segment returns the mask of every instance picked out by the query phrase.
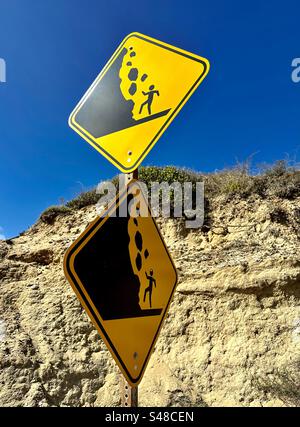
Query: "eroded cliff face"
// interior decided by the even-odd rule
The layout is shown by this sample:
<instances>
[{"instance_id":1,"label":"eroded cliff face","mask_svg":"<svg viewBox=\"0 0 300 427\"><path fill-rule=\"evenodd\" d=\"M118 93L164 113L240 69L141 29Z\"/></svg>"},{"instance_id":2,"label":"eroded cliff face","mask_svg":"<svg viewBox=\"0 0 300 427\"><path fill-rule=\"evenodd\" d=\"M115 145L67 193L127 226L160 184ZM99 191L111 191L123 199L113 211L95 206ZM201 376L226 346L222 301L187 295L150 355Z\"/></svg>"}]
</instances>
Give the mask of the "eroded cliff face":
<instances>
[{"instance_id":1,"label":"eroded cliff face","mask_svg":"<svg viewBox=\"0 0 300 427\"><path fill-rule=\"evenodd\" d=\"M189 405L230 406L275 406L284 404L274 395L261 391L257 385L258 380L299 359L300 339L300 254L300 201L264 200L251 198L246 201L236 200L228 202L217 199L212 207L211 225L203 230L187 231L181 221L169 219L158 219L159 224L179 272L179 282L170 311L139 389L140 406L185 406ZM96 215L94 207L80 209L71 215L57 217L51 226L40 221L18 238L0 244L0 406L111 406L120 404L119 383L119 370L81 307L63 274L63 256L68 247Z\"/></svg>"}]
</instances>

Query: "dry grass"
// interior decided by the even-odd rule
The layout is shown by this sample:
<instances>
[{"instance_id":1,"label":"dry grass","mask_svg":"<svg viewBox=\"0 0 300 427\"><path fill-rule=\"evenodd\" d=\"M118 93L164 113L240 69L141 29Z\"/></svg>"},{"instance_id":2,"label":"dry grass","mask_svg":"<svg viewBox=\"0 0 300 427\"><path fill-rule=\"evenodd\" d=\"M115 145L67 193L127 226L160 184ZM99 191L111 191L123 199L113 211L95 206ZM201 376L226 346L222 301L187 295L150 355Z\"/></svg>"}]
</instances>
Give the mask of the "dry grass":
<instances>
[{"instance_id":1,"label":"dry grass","mask_svg":"<svg viewBox=\"0 0 300 427\"><path fill-rule=\"evenodd\" d=\"M44 211L40 216L41 221L48 224L53 224L53 223L55 219L58 215L66 215L72 212L72 209L68 208L69 207L62 205L63 206L58 205L60 206L51 206Z\"/></svg>"},{"instance_id":2,"label":"dry grass","mask_svg":"<svg viewBox=\"0 0 300 427\"><path fill-rule=\"evenodd\" d=\"M176 182L192 182L195 189L195 183L201 181L205 183L205 200L207 208L215 197L223 196L227 201L236 198L246 199L253 195L264 198L271 197L277 197L283 199L293 199L300 196L300 169L296 166L291 166L287 161L281 160L270 166L266 165L261 165L257 174L252 173L250 162L239 163L233 167L211 173L204 174L187 169L173 166L158 167L154 166L140 167L139 172L139 179L144 182L149 188L152 182L165 182L169 183ZM83 192L73 199L63 205L57 206L52 206L42 213L40 218L46 222L53 221L57 215L63 215L90 205L96 204L100 197L95 188L88 191ZM116 175L111 181L118 187L118 178Z\"/></svg>"},{"instance_id":3,"label":"dry grass","mask_svg":"<svg viewBox=\"0 0 300 427\"><path fill-rule=\"evenodd\" d=\"M262 391L266 394L279 399L283 402L285 406L292 407L300 407L300 362L291 365L287 367L275 371L274 374L263 377L265 378L254 379L254 384L258 389Z\"/></svg>"}]
</instances>

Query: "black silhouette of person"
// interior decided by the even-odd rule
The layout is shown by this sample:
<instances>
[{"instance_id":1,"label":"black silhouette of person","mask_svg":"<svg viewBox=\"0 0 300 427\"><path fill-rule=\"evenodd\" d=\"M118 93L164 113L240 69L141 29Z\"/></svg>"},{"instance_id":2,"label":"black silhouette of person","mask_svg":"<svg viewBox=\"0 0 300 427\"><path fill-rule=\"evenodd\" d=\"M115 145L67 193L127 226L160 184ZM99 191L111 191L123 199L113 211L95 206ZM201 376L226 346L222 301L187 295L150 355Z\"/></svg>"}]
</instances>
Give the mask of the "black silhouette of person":
<instances>
[{"instance_id":1,"label":"black silhouette of person","mask_svg":"<svg viewBox=\"0 0 300 427\"><path fill-rule=\"evenodd\" d=\"M145 302L147 292L148 294L149 292L149 296L150 308L152 307L151 301L153 288L153 283L156 288L156 281L153 277L153 271L154 270L150 269L150 276L145 272L146 277L149 281L149 286L145 289L143 302Z\"/></svg>"},{"instance_id":2,"label":"black silhouette of person","mask_svg":"<svg viewBox=\"0 0 300 427\"><path fill-rule=\"evenodd\" d=\"M146 106L148 107L148 114L151 115L151 107L155 93L158 97L159 96L159 92L158 90L154 90L155 86L153 85L152 84L149 88L149 92L146 92L142 91L143 95L148 96L148 99L144 102L141 105L139 112L140 115L145 105Z\"/></svg>"}]
</instances>

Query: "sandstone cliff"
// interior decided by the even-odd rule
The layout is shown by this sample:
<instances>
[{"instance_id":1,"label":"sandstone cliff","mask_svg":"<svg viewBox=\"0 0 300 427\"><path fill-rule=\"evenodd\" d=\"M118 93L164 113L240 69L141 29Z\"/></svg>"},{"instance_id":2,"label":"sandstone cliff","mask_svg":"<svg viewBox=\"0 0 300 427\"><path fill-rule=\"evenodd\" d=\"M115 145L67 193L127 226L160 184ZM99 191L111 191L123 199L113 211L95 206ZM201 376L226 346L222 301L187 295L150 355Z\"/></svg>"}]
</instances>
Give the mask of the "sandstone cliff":
<instances>
[{"instance_id":1,"label":"sandstone cliff","mask_svg":"<svg viewBox=\"0 0 300 427\"><path fill-rule=\"evenodd\" d=\"M210 224L201 230L187 231L180 220L166 219L158 220L179 272L179 282L170 311L140 387L140 405L183 406L191 405L228 406L268 406L285 405L276 394L260 389L258 382L299 359L300 339L300 260L299 249L300 227L300 198L291 201L273 198L250 197L246 200L236 199L229 202L220 198L214 202ZM119 371L80 305L63 274L62 262L66 249L96 215L94 207L90 206L56 218L52 225L40 221L19 237L0 244L0 406L110 406L119 404Z\"/></svg>"}]
</instances>

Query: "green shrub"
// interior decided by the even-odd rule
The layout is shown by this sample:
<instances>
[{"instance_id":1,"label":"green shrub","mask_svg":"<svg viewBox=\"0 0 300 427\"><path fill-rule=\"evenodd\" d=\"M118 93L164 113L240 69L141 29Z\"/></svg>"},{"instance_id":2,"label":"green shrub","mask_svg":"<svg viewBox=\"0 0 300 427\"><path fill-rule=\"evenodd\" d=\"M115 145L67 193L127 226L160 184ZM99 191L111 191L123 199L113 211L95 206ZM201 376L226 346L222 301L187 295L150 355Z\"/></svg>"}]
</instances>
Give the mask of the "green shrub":
<instances>
[{"instance_id":1,"label":"green shrub","mask_svg":"<svg viewBox=\"0 0 300 427\"><path fill-rule=\"evenodd\" d=\"M283 160L278 160L274 165L268 166L263 166L260 175L254 178L257 181L263 181L263 196L275 196L284 199L292 199L300 196L300 172L294 166L290 166L287 161Z\"/></svg>"},{"instance_id":2,"label":"green shrub","mask_svg":"<svg viewBox=\"0 0 300 427\"><path fill-rule=\"evenodd\" d=\"M71 201L67 202L65 206L72 209L76 210L88 206L95 204L98 202L100 196L101 195L97 194L96 189L93 189L85 192L83 192L73 199Z\"/></svg>"},{"instance_id":3,"label":"green shrub","mask_svg":"<svg viewBox=\"0 0 300 427\"><path fill-rule=\"evenodd\" d=\"M199 180L200 174L184 168L180 168L173 166L158 167L154 166L149 166L145 167L141 167L139 170L139 179L144 182L149 188L152 182L166 182L169 184L173 182L180 182L178 183L190 182L194 183Z\"/></svg>"},{"instance_id":4,"label":"green shrub","mask_svg":"<svg viewBox=\"0 0 300 427\"><path fill-rule=\"evenodd\" d=\"M55 219L58 215L64 215L69 214L72 210L66 206L62 205L63 206L51 206L44 211L40 216L41 221L48 224L53 224L53 223Z\"/></svg>"}]
</instances>

